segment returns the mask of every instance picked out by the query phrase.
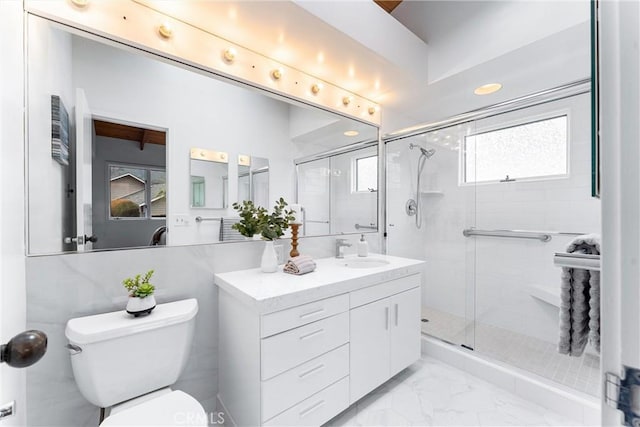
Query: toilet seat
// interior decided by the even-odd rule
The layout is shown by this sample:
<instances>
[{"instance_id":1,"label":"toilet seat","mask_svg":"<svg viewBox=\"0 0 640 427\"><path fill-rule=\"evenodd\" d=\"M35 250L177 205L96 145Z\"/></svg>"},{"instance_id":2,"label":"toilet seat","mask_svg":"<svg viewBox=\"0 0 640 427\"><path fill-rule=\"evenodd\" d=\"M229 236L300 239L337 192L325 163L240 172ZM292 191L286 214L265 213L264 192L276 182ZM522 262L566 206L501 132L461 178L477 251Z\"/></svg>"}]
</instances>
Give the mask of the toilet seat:
<instances>
[{"instance_id":1,"label":"toilet seat","mask_svg":"<svg viewBox=\"0 0 640 427\"><path fill-rule=\"evenodd\" d=\"M106 418L100 425L100 427L149 426L174 426L207 427L207 415L203 408L197 400L191 396L181 391L171 391L118 412Z\"/></svg>"}]
</instances>

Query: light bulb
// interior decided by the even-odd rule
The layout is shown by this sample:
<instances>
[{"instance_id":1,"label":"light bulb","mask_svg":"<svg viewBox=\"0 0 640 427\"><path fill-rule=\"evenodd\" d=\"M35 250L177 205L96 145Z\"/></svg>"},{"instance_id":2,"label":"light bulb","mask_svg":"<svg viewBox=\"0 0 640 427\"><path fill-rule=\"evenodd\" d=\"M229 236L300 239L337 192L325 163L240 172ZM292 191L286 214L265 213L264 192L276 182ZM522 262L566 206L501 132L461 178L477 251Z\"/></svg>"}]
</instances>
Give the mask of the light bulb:
<instances>
[{"instance_id":1,"label":"light bulb","mask_svg":"<svg viewBox=\"0 0 640 427\"><path fill-rule=\"evenodd\" d=\"M283 70L282 68L279 68L272 70L271 75L274 80L279 80L283 75Z\"/></svg>"},{"instance_id":2,"label":"light bulb","mask_svg":"<svg viewBox=\"0 0 640 427\"><path fill-rule=\"evenodd\" d=\"M159 34L164 38L168 39L172 37L173 33L173 30L169 22L164 22L159 26L158 30Z\"/></svg>"},{"instance_id":3,"label":"light bulb","mask_svg":"<svg viewBox=\"0 0 640 427\"><path fill-rule=\"evenodd\" d=\"M311 88L311 92L315 95L317 95L320 91L322 88L322 84L318 83L315 83Z\"/></svg>"},{"instance_id":4,"label":"light bulb","mask_svg":"<svg viewBox=\"0 0 640 427\"><path fill-rule=\"evenodd\" d=\"M232 47L228 47L223 53L223 57L227 62L231 63L235 60L237 53L236 49Z\"/></svg>"}]
</instances>

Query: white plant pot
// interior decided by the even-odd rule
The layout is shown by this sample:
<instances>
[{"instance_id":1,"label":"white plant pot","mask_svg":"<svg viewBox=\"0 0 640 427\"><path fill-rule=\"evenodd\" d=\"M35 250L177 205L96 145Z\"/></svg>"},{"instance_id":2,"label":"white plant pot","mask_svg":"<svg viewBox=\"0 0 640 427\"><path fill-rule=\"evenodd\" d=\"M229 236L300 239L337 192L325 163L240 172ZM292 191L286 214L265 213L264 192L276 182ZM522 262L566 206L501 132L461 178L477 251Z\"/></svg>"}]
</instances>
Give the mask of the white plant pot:
<instances>
[{"instance_id":1,"label":"white plant pot","mask_svg":"<svg viewBox=\"0 0 640 427\"><path fill-rule=\"evenodd\" d=\"M155 298L152 294L148 296L143 298L135 297L129 297L129 299L126 308L127 313L131 314L136 317L148 314L155 308L156 304Z\"/></svg>"},{"instance_id":2,"label":"white plant pot","mask_svg":"<svg viewBox=\"0 0 640 427\"><path fill-rule=\"evenodd\" d=\"M261 264L261 271L267 273L272 273L277 271L278 267L278 262L277 255L275 250L273 241L265 241L265 247L262 255Z\"/></svg>"}]
</instances>

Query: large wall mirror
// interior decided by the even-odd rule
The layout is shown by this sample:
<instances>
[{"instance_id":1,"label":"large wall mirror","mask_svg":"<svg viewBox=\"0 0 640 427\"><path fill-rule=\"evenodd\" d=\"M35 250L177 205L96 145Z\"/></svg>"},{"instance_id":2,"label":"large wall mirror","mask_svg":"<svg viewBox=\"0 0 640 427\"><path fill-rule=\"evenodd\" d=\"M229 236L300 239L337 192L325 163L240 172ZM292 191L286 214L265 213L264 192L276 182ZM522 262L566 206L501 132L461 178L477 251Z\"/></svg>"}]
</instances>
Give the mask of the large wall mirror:
<instances>
[{"instance_id":1,"label":"large wall mirror","mask_svg":"<svg viewBox=\"0 0 640 427\"><path fill-rule=\"evenodd\" d=\"M359 231L375 231L377 224L377 193L370 183L353 187L353 164L362 170L377 162L361 160L375 156L379 130L374 126L221 79L94 36L88 37L29 14L27 51L28 83L28 250L30 255L164 245L181 245L222 242L222 228L234 220L233 202L249 199L270 209L277 198L283 197L290 203L303 202L308 220L324 219L325 198L317 193L320 182L309 174L303 183L300 168L308 167L314 173L333 178L328 184L333 213L327 217L331 227L306 227L305 235L332 234L355 232L354 224L370 227ZM194 159L191 148L225 154L226 162ZM347 145L364 149L355 159ZM369 171L368 180L377 182L377 170ZM320 172L317 165L324 161L332 164Z\"/></svg>"}]
</instances>

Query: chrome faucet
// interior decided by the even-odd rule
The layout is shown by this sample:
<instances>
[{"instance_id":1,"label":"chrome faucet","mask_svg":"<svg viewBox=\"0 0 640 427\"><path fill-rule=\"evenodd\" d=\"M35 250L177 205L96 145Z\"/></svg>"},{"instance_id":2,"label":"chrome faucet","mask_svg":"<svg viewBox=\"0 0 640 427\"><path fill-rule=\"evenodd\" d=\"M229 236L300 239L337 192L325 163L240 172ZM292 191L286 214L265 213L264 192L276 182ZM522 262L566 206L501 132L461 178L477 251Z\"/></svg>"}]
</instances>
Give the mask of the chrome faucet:
<instances>
[{"instance_id":1,"label":"chrome faucet","mask_svg":"<svg viewBox=\"0 0 640 427\"><path fill-rule=\"evenodd\" d=\"M348 244L348 240L343 238L340 238L336 239L336 258L344 258L344 248L346 247L350 247L353 245L349 243Z\"/></svg>"}]
</instances>

